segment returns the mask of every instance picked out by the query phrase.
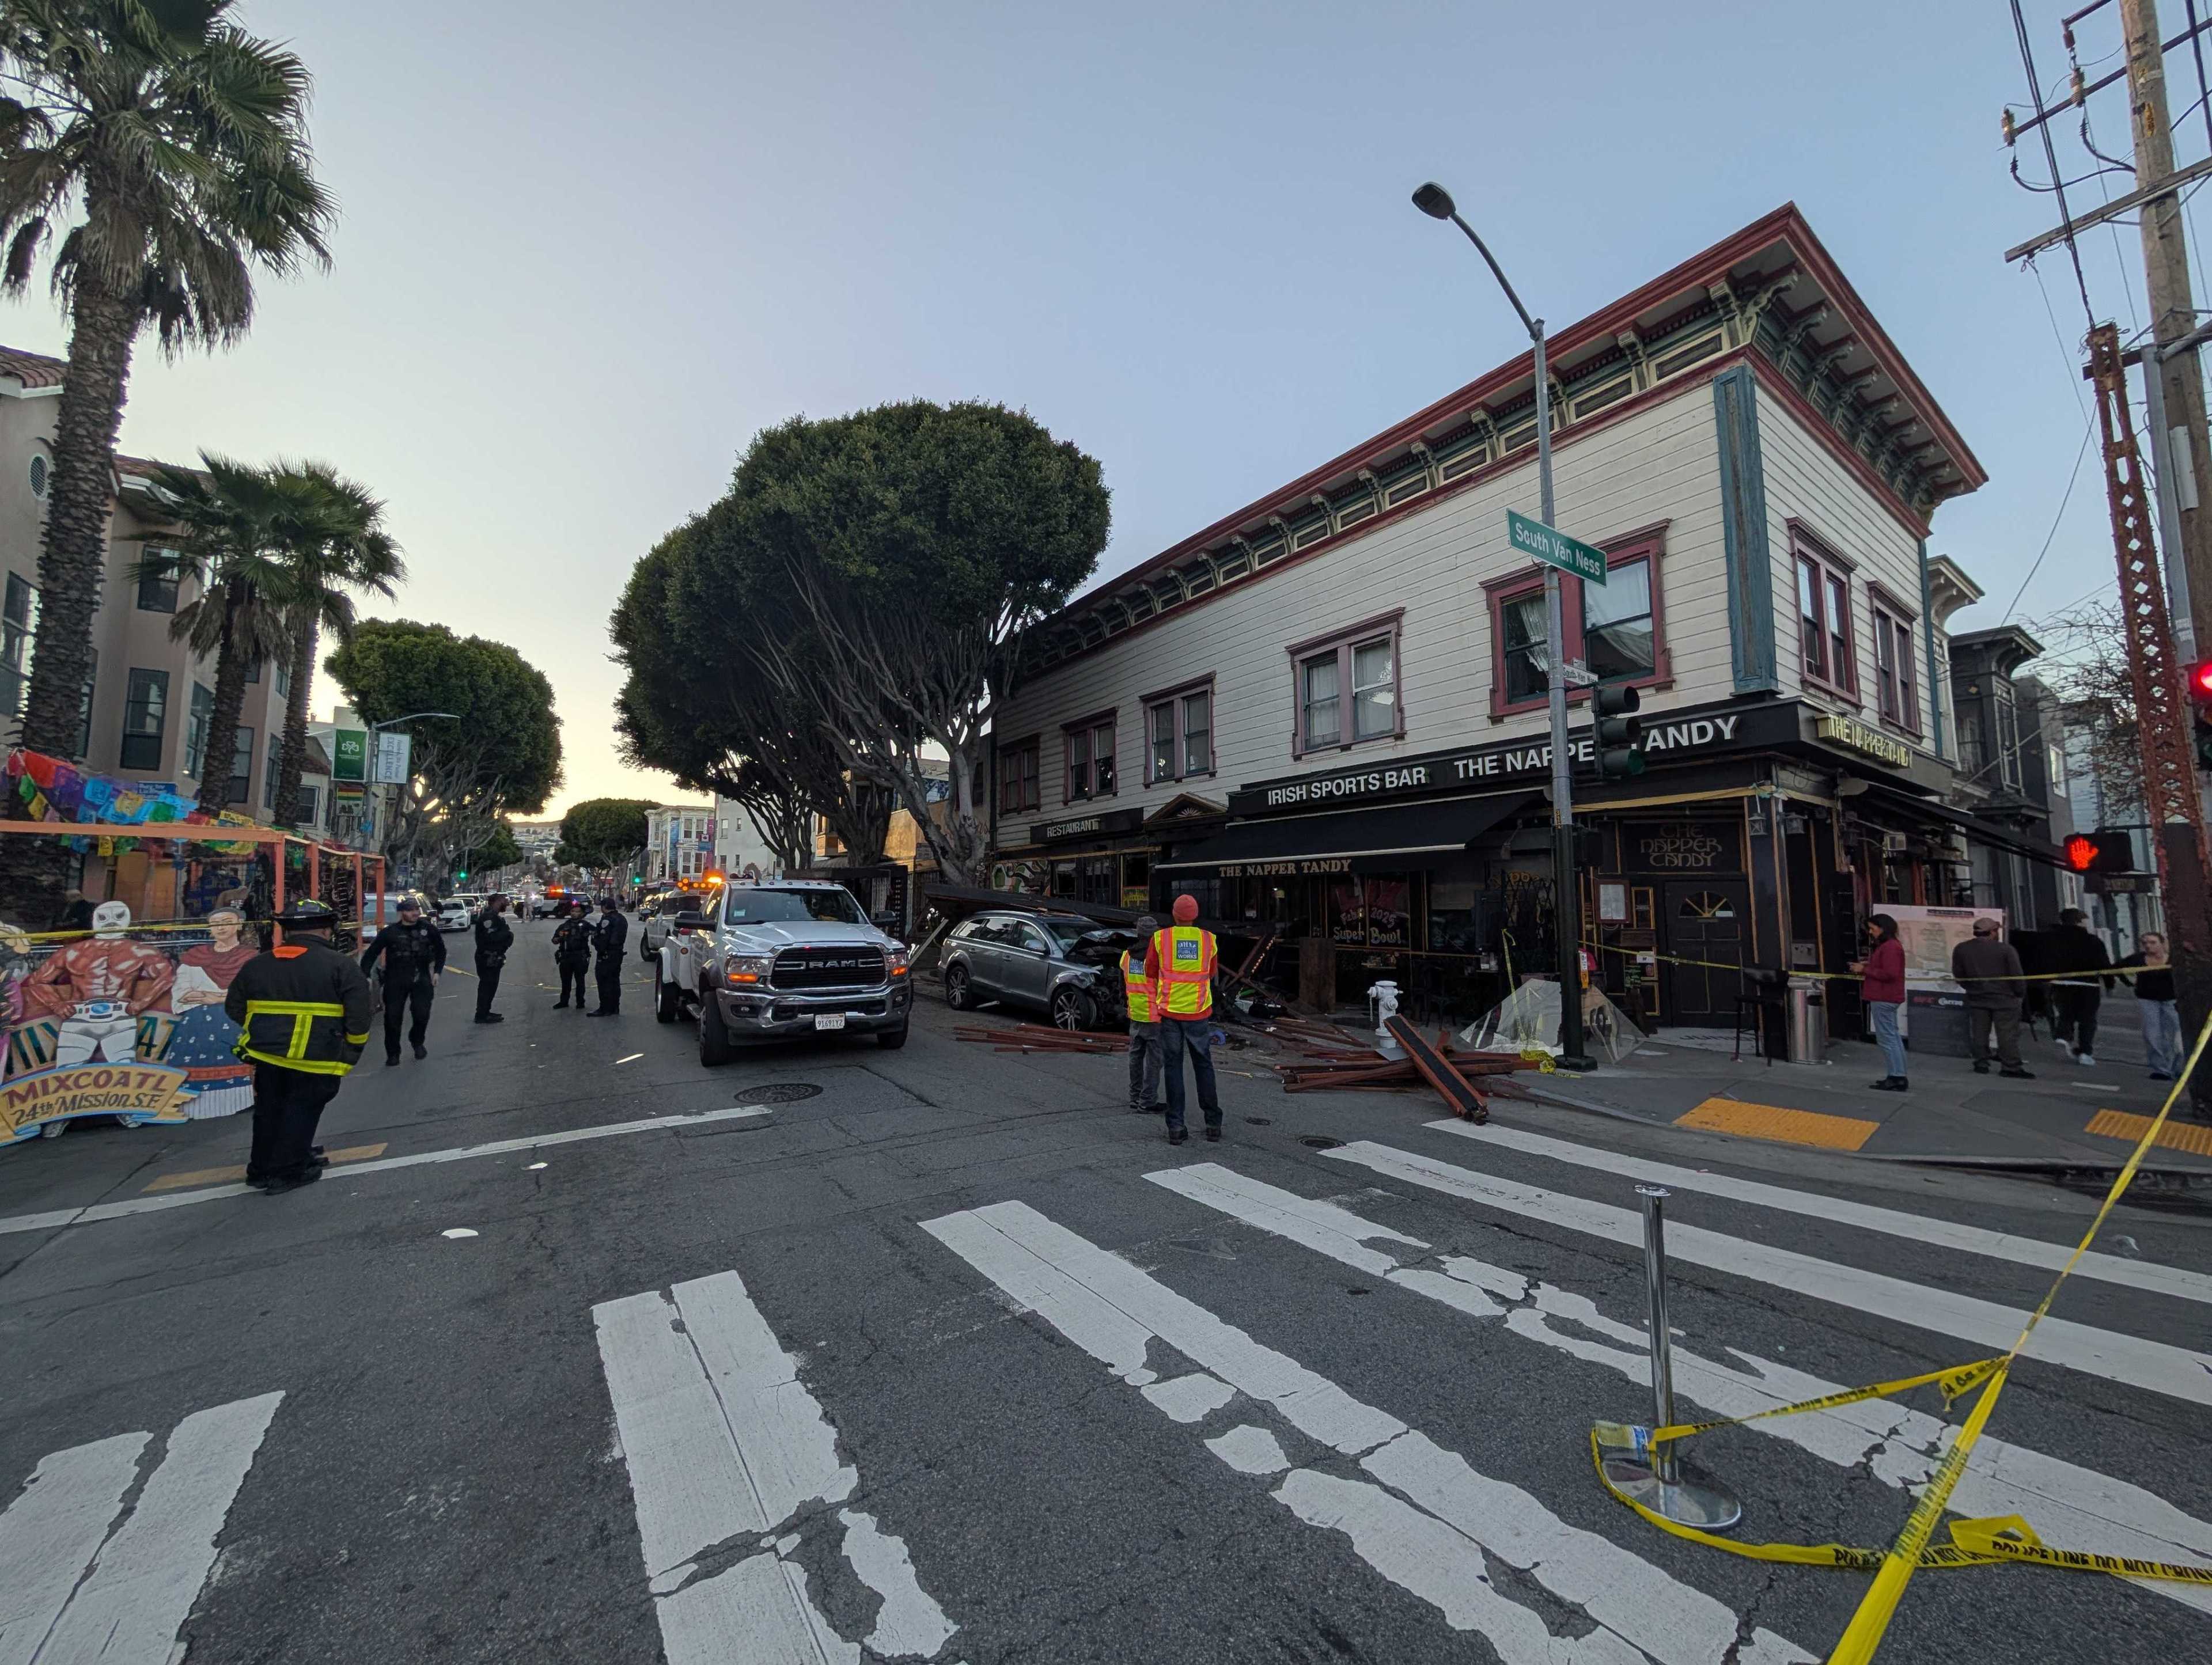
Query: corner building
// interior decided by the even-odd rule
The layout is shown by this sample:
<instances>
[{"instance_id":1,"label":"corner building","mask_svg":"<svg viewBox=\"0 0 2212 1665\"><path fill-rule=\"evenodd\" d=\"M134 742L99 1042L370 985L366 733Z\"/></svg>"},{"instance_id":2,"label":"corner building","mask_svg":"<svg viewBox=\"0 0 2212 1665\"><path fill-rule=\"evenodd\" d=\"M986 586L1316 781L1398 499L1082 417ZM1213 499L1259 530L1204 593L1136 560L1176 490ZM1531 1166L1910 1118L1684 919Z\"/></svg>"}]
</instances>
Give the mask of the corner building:
<instances>
[{"instance_id":1,"label":"corner building","mask_svg":"<svg viewBox=\"0 0 2212 1665\"><path fill-rule=\"evenodd\" d=\"M1560 529L1607 552L1607 584L1565 580L1566 658L1641 691L1648 771L1629 782L1596 779L1585 714L1574 717L1577 817L1591 827L1576 883L1615 999L1657 1024L1730 1024L1743 965L1842 970L1867 914L1887 903L1954 904L1972 896L1968 839L2047 860L2050 851L1948 804L1956 752L1948 733L1948 645L1934 586L1956 567L1927 551L1932 512L1986 479L1977 459L1794 207L1785 206L1552 338L1555 487ZM1028 678L998 709L994 756L996 883L1093 904L1157 907L1187 889L1212 920L1276 927L1265 979L1308 1000L1353 1000L1379 975L1463 1013L1497 1000L1520 970L1555 967L1543 571L1508 544L1506 511L1538 511L1532 360L1526 354L1081 598L1037 627Z\"/></svg>"}]
</instances>

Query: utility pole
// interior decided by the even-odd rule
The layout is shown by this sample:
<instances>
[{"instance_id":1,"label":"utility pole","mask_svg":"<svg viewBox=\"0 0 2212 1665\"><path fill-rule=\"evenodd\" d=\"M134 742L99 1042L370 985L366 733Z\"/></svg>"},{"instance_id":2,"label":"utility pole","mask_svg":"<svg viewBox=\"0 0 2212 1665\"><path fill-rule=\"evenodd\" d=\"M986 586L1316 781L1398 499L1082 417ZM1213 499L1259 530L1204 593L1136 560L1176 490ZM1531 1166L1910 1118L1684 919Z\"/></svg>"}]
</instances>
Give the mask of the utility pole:
<instances>
[{"instance_id":1,"label":"utility pole","mask_svg":"<svg viewBox=\"0 0 2212 1665\"><path fill-rule=\"evenodd\" d=\"M2197 351L2192 344L2165 356L2166 351L2195 333L2197 325L2179 191L2152 197L2140 209L2140 226L2155 352L2145 360L2146 375L2159 374L2166 432L2154 435L2154 455L2174 471L2191 628L2185 635L2197 644L2212 643L2212 441L2209 441L2206 398ZM2158 185L2174 173L2161 40L2155 0L2118 0L2127 61L2135 161L2139 190Z\"/></svg>"}]
</instances>

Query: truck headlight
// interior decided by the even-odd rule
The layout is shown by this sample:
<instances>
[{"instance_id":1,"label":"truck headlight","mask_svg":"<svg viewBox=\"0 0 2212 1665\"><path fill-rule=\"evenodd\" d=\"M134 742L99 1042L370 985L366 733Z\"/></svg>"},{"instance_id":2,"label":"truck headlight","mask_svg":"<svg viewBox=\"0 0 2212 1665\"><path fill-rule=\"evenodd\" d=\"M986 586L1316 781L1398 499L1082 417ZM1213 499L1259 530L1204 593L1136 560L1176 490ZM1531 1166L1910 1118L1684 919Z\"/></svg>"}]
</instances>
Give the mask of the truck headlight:
<instances>
[{"instance_id":1,"label":"truck headlight","mask_svg":"<svg viewBox=\"0 0 2212 1665\"><path fill-rule=\"evenodd\" d=\"M732 984L756 985L766 982L773 963L773 956L757 954L732 954L725 957L723 969L726 980Z\"/></svg>"},{"instance_id":2,"label":"truck headlight","mask_svg":"<svg viewBox=\"0 0 2212 1665\"><path fill-rule=\"evenodd\" d=\"M895 947L887 951L887 964L890 975L895 978L908 975L908 956L904 947Z\"/></svg>"}]
</instances>

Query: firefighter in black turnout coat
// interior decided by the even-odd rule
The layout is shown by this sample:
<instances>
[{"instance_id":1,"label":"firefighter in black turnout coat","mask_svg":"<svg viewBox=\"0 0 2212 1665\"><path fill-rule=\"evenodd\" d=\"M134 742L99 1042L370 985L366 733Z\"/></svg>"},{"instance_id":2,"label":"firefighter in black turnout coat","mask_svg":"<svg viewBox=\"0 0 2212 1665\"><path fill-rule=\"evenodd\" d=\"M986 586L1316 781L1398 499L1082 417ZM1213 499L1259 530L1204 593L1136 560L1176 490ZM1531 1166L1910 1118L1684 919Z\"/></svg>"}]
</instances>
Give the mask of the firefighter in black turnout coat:
<instances>
[{"instance_id":1,"label":"firefighter in black turnout coat","mask_svg":"<svg viewBox=\"0 0 2212 1665\"><path fill-rule=\"evenodd\" d=\"M594 972L599 1003L587 1015L619 1015L620 984L627 934L627 923L614 896L606 896L600 901L601 915L592 927L592 940L595 955Z\"/></svg>"},{"instance_id":2,"label":"firefighter in black turnout coat","mask_svg":"<svg viewBox=\"0 0 2212 1665\"><path fill-rule=\"evenodd\" d=\"M446 953L442 935L436 927L422 918L418 901L410 896L398 902L398 921L380 931L361 957L363 974L373 973L381 958L386 1066L397 1066L400 1060L400 1037L403 1021L411 1009L412 1018L408 1037L417 1060L428 1055L425 1042L436 982L445 966Z\"/></svg>"},{"instance_id":3,"label":"firefighter in black turnout coat","mask_svg":"<svg viewBox=\"0 0 2212 1665\"><path fill-rule=\"evenodd\" d=\"M593 926L586 909L580 902L565 905L562 920L553 933L553 946L560 981L560 997L556 1004L558 1008L568 1008L573 987L574 1007L580 1012L586 1007L586 975L591 963Z\"/></svg>"},{"instance_id":4,"label":"firefighter in black turnout coat","mask_svg":"<svg viewBox=\"0 0 2212 1665\"><path fill-rule=\"evenodd\" d=\"M475 958L478 987L475 1022L481 1024L503 1022L503 1017L491 1009L507 953L514 942L514 932L504 918L508 902L504 894L495 894L482 906L474 922Z\"/></svg>"},{"instance_id":5,"label":"firefighter in black turnout coat","mask_svg":"<svg viewBox=\"0 0 2212 1665\"><path fill-rule=\"evenodd\" d=\"M335 912L320 902L302 899L276 917L283 940L248 961L234 979L225 998L225 1012L242 1029L233 1051L254 1067L253 1126L246 1181L272 1195L319 1179L322 1164L314 1153L313 1137L319 1117L368 1042L372 994L367 978L350 955L335 951L325 935L337 921Z\"/></svg>"}]
</instances>

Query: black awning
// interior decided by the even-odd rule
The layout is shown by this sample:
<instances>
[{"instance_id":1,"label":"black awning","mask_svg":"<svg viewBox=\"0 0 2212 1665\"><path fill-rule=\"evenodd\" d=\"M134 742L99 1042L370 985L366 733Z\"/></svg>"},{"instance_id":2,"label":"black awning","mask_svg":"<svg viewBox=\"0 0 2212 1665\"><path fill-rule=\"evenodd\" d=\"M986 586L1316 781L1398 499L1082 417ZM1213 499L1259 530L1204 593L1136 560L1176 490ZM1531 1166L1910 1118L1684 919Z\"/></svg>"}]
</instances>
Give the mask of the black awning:
<instances>
[{"instance_id":1,"label":"black awning","mask_svg":"<svg viewBox=\"0 0 2212 1665\"><path fill-rule=\"evenodd\" d=\"M1538 793L1516 792L1237 823L1158 866L1164 872L1201 871L1282 862L1295 874L1307 863L1350 861L1350 872L1388 872L1429 866L1470 848L1475 840L1541 797Z\"/></svg>"},{"instance_id":2,"label":"black awning","mask_svg":"<svg viewBox=\"0 0 2212 1665\"><path fill-rule=\"evenodd\" d=\"M1917 798L1876 783L1869 783L1869 797L1885 806L1900 809L1960 829L1972 838L1991 846L2051 866L2071 871L2062 853L2055 846L2014 829L2006 828L1948 805Z\"/></svg>"}]
</instances>

